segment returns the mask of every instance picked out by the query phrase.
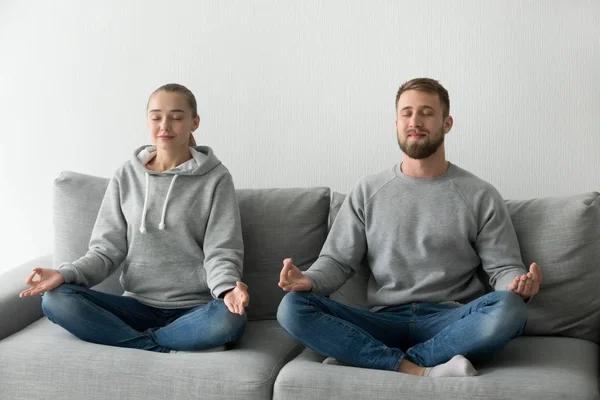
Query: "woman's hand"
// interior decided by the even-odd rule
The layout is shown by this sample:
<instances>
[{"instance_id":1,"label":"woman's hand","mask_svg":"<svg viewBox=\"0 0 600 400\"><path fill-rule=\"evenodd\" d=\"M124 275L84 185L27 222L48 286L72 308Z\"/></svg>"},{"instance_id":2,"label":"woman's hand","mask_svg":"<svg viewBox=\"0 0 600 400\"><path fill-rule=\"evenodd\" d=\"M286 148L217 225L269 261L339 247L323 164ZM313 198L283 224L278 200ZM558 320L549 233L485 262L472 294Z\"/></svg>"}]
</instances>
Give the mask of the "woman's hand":
<instances>
[{"instance_id":1,"label":"woman's hand","mask_svg":"<svg viewBox=\"0 0 600 400\"><path fill-rule=\"evenodd\" d=\"M245 307L247 307L249 303L249 296L247 291L248 287L247 285L240 281L238 281L235 288L226 293L224 297L224 301L230 312L238 314L243 315L245 311Z\"/></svg>"},{"instance_id":2,"label":"woman's hand","mask_svg":"<svg viewBox=\"0 0 600 400\"><path fill-rule=\"evenodd\" d=\"M21 292L19 297L30 296L44 293L53 289L64 283L64 277L60 273L53 269L41 268L34 268L30 275L28 277L25 283L31 287Z\"/></svg>"}]
</instances>

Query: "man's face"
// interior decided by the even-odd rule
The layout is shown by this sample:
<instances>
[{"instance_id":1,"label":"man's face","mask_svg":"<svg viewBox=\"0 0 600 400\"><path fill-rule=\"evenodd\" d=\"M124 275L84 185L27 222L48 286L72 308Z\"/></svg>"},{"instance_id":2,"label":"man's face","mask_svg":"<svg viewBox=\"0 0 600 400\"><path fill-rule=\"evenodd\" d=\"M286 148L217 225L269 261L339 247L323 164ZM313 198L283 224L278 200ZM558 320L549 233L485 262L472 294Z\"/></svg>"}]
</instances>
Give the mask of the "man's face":
<instances>
[{"instance_id":1,"label":"man's face","mask_svg":"<svg viewBox=\"0 0 600 400\"><path fill-rule=\"evenodd\" d=\"M414 90L409 90L401 94L398 102L396 123L398 143L404 154L413 159L424 159L434 154L444 142L444 136L450 129L452 125L452 120L450 116L444 119L442 106L438 95L426 92Z\"/></svg>"}]
</instances>

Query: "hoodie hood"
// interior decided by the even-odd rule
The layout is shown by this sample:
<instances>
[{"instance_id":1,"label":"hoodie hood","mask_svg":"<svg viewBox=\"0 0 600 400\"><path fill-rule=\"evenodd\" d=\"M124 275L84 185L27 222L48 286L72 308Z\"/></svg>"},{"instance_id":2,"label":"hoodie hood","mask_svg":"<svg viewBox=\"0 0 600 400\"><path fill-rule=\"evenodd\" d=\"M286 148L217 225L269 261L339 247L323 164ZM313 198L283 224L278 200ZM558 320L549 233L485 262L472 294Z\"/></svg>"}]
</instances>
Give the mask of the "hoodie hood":
<instances>
[{"instance_id":1,"label":"hoodie hood","mask_svg":"<svg viewBox=\"0 0 600 400\"><path fill-rule=\"evenodd\" d=\"M151 190L151 176L168 175L173 175L166 195L163 204L160 222L158 226L160 230L164 230L168 203L177 177L181 175L194 176L204 175L221 164L210 147L204 146L188 147L192 157L191 159L173 168L163 172L157 172L149 170L145 166L148 162L156 156L157 152L156 146L142 146L135 151L132 162L136 170L145 176L145 192L141 218L141 222L139 230L142 234L146 232L146 217L148 209L149 199L149 194Z\"/></svg>"},{"instance_id":2,"label":"hoodie hood","mask_svg":"<svg viewBox=\"0 0 600 400\"><path fill-rule=\"evenodd\" d=\"M172 169L162 172L157 172L148 170L145 165L156 156L157 151L156 146L148 145L137 148L133 155L133 164L140 172L155 175L165 174L172 175L203 175L220 165L221 161L216 157L212 149L207 146L188 147L192 158Z\"/></svg>"}]
</instances>

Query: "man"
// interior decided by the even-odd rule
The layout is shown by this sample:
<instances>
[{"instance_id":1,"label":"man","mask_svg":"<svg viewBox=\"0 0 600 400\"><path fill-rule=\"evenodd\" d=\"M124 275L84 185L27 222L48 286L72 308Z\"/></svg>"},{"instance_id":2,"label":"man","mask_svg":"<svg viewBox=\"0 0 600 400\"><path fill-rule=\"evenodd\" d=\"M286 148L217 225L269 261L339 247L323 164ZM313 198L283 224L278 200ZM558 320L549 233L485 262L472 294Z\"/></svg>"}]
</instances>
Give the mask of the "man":
<instances>
[{"instance_id":1,"label":"man","mask_svg":"<svg viewBox=\"0 0 600 400\"><path fill-rule=\"evenodd\" d=\"M525 301L538 292L542 271L534 262L528 272L523 264L514 228L503 199L493 186L445 160L444 137L452 128L453 120L449 113L449 98L447 90L433 79L421 78L406 82L399 88L396 98L396 122L398 143L403 154L402 162L386 171L361 179L344 201L317 261L303 274L289 259L284 260L279 285L287 294L279 305L278 320L287 331L306 346L328 357L327 363L343 363L359 367L396 371L422 376L470 376L478 374L469 360L485 359L522 333L526 320ZM367 296L370 310L360 310L337 303L324 296L335 292L350 278L365 256L371 271ZM476 272L480 265L487 274L494 292L486 294Z\"/></svg>"}]
</instances>

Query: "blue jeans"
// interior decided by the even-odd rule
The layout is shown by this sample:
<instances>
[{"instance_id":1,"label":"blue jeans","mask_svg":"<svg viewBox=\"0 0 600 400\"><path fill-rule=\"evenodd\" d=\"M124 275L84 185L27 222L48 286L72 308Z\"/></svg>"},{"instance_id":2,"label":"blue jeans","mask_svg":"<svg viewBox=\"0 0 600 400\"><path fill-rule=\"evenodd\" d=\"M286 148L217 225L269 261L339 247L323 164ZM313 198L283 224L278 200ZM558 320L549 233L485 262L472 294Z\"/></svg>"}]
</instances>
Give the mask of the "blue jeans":
<instances>
[{"instance_id":1,"label":"blue jeans","mask_svg":"<svg viewBox=\"0 0 600 400\"><path fill-rule=\"evenodd\" d=\"M147 306L130 297L113 295L96 291L78 285L64 284L42 295L42 310L49 319L82 340L99 344L140 349L158 352L168 352L173 349L190 351L206 349L236 341L244 332L248 316L231 313L222 300L213 300L207 304L191 308L177 309L163 309Z\"/></svg>"},{"instance_id":2,"label":"blue jeans","mask_svg":"<svg viewBox=\"0 0 600 400\"><path fill-rule=\"evenodd\" d=\"M509 341L522 333L526 322L526 307L523 298L511 291L497 291L485 295L465 305L428 303L416 303L387 307L377 312L362 310L340 304L325 297L306 292L289 292L279 305L277 318L282 327L304 345L322 354L358 367L396 371L404 358L420 366L429 367L444 363L459 353L472 361L482 360L503 348Z\"/></svg>"}]
</instances>

